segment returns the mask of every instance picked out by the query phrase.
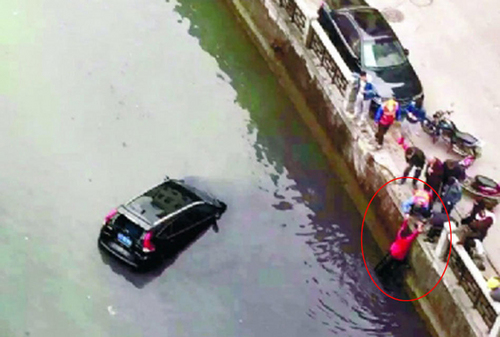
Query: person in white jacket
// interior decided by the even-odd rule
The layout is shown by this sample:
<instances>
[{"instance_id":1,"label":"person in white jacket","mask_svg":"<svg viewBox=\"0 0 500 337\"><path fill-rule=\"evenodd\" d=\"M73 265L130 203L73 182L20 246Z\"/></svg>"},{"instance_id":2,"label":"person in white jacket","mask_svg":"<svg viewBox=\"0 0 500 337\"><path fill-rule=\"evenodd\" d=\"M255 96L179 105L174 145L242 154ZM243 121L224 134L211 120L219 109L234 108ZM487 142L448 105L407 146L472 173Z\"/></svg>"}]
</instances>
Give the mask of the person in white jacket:
<instances>
[{"instance_id":1,"label":"person in white jacket","mask_svg":"<svg viewBox=\"0 0 500 337\"><path fill-rule=\"evenodd\" d=\"M355 79L354 88L356 95L354 103L354 118L357 119L357 124L361 125L365 122L367 117L369 113L370 104L373 98L377 96L374 86L371 81L371 76L366 73L365 71L361 71L359 75Z\"/></svg>"}]
</instances>

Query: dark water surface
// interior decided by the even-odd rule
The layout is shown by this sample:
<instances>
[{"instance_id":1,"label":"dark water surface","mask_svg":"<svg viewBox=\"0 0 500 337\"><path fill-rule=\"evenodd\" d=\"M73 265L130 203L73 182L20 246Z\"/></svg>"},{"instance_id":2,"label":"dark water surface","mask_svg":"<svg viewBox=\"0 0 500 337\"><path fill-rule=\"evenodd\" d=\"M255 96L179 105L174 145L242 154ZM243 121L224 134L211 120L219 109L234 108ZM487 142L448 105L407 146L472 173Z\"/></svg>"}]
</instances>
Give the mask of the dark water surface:
<instances>
[{"instance_id":1,"label":"dark water surface","mask_svg":"<svg viewBox=\"0 0 500 337\"><path fill-rule=\"evenodd\" d=\"M428 336L425 326L411 305L390 300L377 289L366 272L360 250L361 218L329 164L263 59L221 1L207 0L168 2L144 0L20 2L8 0L1 7L5 29L0 34L0 75L0 111L3 121L0 125L0 184L4 192L0 196L0 336L172 336L176 337L293 336ZM219 223L219 233L208 230L172 262L147 275L136 275L96 250L96 238L105 212L161 180L165 174L194 181L212 190L230 207ZM371 264L381 256L371 237L365 237L364 249Z\"/></svg>"}]
</instances>

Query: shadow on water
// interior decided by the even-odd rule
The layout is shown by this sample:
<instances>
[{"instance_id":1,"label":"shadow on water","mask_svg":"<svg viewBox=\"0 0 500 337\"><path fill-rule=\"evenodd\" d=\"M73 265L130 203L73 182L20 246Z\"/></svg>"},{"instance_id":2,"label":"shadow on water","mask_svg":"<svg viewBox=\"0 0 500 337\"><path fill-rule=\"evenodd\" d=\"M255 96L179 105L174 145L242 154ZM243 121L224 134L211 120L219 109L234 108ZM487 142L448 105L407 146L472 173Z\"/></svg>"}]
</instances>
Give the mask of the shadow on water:
<instances>
[{"instance_id":1,"label":"shadow on water","mask_svg":"<svg viewBox=\"0 0 500 337\"><path fill-rule=\"evenodd\" d=\"M140 289L144 288L149 283L164 273L166 269L173 265L179 256L193 244L201 238L205 233L211 229L218 234L219 228L216 222L214 225L210 224L199 228L193 231L182 240L174 244L172 248L172 252L166 256L161 262L147 269L139 270L135 270L122 262L110 254L99 247L98 248L101 257L104 263L108 265L115 273L122 276L136 287Z\"/></svg>"},{"instance_id":2,"label":"shadow on water","mask_svg":"<svg viewBox=\"0 0 500 337\"><path fill-rule=\"evenodd\" d=\"M411 303L395 301L382 294L373 283L366 271L362 256L360 235L362 218L343 187L341 178L332 171L320 148L302 121L290 100L284 99L285 93L256 48L249 48L250 41L235 20L222 20L230 16L223 1L181 0L174 10L190 21L189 33L199 39L200 47L216 59L220 68L230 79L230 84L237 93L236 102L250 113L249 132L256 131L256 140L253 145L259 162L267 167L268 162L274 170L269 172L274 191L267 191L277 199L274 208L280 212L286 212L306 206L311 212L308 223L285 224L285 229L300 237L313 251L315 261L304 261L305 269L310 268L310 277L305 281L310 287L311 296L314 300L306 313L310 318L321 322L331 334L338 335L382 336L401 335L410 332L416 336L429 336L428 332ZM365 257L371 272L374 276L373 267L382 257L382 253L371 236L366 231L363 238ZM395 289L389 292L392 296L403 299L409 298L401 289ZM290 191L298 192L299 196L290 197Z\"/></svg>"}]
</instances>

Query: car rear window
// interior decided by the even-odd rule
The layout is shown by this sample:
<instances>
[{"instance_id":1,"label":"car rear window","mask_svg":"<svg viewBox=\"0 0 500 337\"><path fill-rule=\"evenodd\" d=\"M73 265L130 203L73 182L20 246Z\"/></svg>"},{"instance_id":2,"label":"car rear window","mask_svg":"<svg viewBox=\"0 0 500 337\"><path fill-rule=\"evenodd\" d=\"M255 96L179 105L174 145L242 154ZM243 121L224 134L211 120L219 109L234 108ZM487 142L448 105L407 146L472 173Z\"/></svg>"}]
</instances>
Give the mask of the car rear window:
<instances>
[{"instance_id":1,"label":"car rear window","mask_svg":"<svg viewBox=\"0 0 500 337\"><path fill-rule=\"evenodd\" d=\"M407 59L401 46L398 41L390 38L382 39L367 41L363 43L362 53L363 63L367 68L380 68L397 66L405 63Z\"/></svg>"},{"instance_id":2,"label":"car rear window","mask_svg":"<svg viewBox=\"0 0 500 337\"><path fill-rule=\"evenodd\" d=\"M121 214L115 219L114 224L114 226L120 229L120 230L128 235L132 238L136 240L138 240L144 232L144 229L142 228L138 225L129 220L125 215Z\"/></svg>"},{"instance_id":3,"label":"car rear window","mask_svg":"<svg viewBox=\"0 0 500 337\"><path fill-rule=\"evenodd\" d=\"M155 187L133 200L126 206L128 210L148 221L151 225L158 220L196 201L202 200L198 196L179 185L171 181L169 181Z\"/></svg>"},{"instance_id":4,"label":"car rear window","mask_svg":"<svg viewBox=\"0 0 500 337\"><path fill-rule=\"evenodd\" d=\"M390 26L380 13L378 11L370 9L362 9L360 10L355 10L350 12L353 18L358 25L361 30L366 34L373 37L388 36L392 36L394 35Z\"/></svg>"}]
</instances>

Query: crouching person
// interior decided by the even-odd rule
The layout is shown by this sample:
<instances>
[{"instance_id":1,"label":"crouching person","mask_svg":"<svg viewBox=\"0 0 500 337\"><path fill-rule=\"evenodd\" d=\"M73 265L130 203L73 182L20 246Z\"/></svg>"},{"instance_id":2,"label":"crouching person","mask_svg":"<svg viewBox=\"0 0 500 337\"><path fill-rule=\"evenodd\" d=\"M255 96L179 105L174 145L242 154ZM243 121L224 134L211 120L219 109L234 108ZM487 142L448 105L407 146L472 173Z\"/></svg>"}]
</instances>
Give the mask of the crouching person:
<instances>
[{"instance_id":1,"label":"crouching person","mask_svg":"<svg viewBox=\"0 0 500 337\"><path fill-rule=\"evenodd\" d=\"M404 214L409 214L415 216L421 220L425 220L429 218L432 214L431 209L431 204L432 196L431 192L423 189L415 189L411 198L406 201L402 204L402 210Z\"/></svg>"},{"instance_id":2,"label":"crouching person","mask_svg":"<svg viewBox=\"0 0 500 337\"><path fill-rule=\"evenodd\" d=\"M424 241L433 243L437 241L435 240L440 236L443 229L445 225L447 225L449 221L448 218L447 214L443 213L437 213L433 215L432 216L429 222L431 226Z\"/></svg>"},{"instance_id":3,"label":"crouching person","mask_svg":"<svg viewBox=\"0 0 500 337\"><path fill-rule=\"evenodd\" d=\"M395 240L390 247L389 251L385 257L381 260L375 268L375 272L380 276L382 280L396 280L400 274L398 272L402 266L407 264L407 255L413 242L424 229L423 223L419 222L417 223L417 227L412 233L407 236L403 236L403 233L408 226L409 216L407 213L398 232Z\"/></svg>"}]
</instances>

